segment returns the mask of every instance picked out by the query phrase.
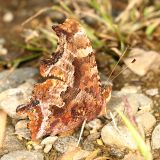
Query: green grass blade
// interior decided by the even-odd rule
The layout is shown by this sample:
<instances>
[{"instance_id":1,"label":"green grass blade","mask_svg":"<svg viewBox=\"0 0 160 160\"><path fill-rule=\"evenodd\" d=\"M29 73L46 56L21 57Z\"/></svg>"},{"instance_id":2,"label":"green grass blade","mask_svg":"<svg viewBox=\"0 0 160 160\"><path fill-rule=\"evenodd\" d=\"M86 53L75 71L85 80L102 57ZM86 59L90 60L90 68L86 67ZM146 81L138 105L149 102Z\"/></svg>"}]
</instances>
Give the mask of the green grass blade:
<instances>
[{"instance_id":1,"label":"green grass blade","mask_svg":"<svg viewBox=\"0 0 160 160\"><path fill-rule=\"evenodd\" d=\"M136 142L138 148L145 160L151 160L152 158L151 159L151 154L148 147L147 146L143 139L138 132L131 122L129 120L121 111L117 110L118 113L124 122L130 132L130 133L132 137L135 141L135 144Z\"/></svg>"}]
</instances>

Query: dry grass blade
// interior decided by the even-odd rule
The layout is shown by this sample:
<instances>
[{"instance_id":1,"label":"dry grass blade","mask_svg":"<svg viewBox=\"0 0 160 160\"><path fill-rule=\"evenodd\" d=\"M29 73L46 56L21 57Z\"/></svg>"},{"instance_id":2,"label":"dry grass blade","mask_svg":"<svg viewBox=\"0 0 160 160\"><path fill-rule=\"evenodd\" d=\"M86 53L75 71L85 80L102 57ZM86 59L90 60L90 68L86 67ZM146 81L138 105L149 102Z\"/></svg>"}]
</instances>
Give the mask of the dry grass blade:
<instances>
[{"instance_id":1,"label":"dry grass blade","mask_svg":"<svg viewBox=\"0 0 160 160\"><path fill-rule=\"evenodd\" d=\"M21 25L23 26L38 16L43 13L50 9L49 7L45 7L47 8L43 8L36 13L32 16L25 20Z\"/></svg>"},{"instance_id":2,"label":"dry grass blade","mask_svg":"<svg viewBox=\"0 0 160 160\"><path fill-rule=\"evenodd\" d=\"M83 133L86 122L86 119L85 119L82 125L79 137L77 144L77 148L78 147Z\"/></svg>"}]
</instances>

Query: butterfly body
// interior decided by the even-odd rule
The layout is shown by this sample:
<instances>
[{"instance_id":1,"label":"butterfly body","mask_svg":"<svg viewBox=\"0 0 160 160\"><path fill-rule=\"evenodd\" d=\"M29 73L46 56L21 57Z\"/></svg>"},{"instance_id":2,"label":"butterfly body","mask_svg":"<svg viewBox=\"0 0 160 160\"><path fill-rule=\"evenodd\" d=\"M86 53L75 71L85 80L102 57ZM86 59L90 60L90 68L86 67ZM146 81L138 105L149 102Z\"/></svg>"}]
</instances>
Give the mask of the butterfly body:
<instances>
[{"instance_id":1,"label":"butterfly body","mask_svg":"<svg viewBox=\"0 0 160 160\"><path fill-rule=\"evenodd\" d=\"M110 94L111 87L107 90L102 89L97 67L95 59L95 55L91 46L90 42L85 33L84 29L80 26L78 22L72 19L67 19L64 23L58 26L53 28L59 38L59 45L55 54L50 58L43 61L40 66L40 73L46 80L41 83L37 83L34 88L32 97L29 103L25 105L22 105L17 108L17 112L21 114L26 112L30 120L29 125L30 130L32 135L32 139L37 139L47 135L54 135L72 130L80 126L86 118L89 121L97 117L101 112L104 108L106 104L106 100Z\"/></svg>"}]
</instances>

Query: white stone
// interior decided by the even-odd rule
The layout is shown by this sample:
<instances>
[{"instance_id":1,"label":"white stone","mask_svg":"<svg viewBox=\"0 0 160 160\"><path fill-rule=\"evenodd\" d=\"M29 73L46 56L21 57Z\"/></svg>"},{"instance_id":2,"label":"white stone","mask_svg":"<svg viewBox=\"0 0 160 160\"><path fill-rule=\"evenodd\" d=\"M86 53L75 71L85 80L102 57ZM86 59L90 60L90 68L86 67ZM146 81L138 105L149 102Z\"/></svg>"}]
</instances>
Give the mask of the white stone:
<instances>
[{"instance_id":1,"label":"white stone","mask_svg":"<svg viewBox=\"0 0 160 160\"><path fill-rule=\"evenodd\" d=\"M40 144L35 142L36 143L31 142L33 143L31 144L35 150L42 150L43 148L44 147Z\"/></svg>"},{"instance_id":2,"label":"white stone","mask_svg":"<svg viewBox=\"0 0 160 160\"><path fill-rule=\"evenodd\" d=\"M52 144L46 144L43 151L45 152L43 153L48 153L52 148L53 147Z\"/></svg>"},{"instance_id":3,"label":"white stone","mask_svg":"<svg viewBox=\"0 0 160 160\"><path fill-rule=\"evenodd\" d=\"M103 128L101 132L101 136L103 141L106 145L115 145L119 147L123 147L131 149L137 149L137 146L130 133L126 127L124 126L118 126L118 129L116 129L116 127L111 124L113 123L110 123L103 127Z\"/></svg>"},{"instance_id":4,"label":"white stone","mask_svg":"<svg viewBox=\"0 0 160 160\"><path fill-rule=\"evenodd\" d=\"M44 138L41 143L42 145L53 144L54 144L54 142L59 138L56 136L50 136L45 138Z\"/></svg>"},{"instance_id":5,"label":"white stone","mask_svg":"<svg viewBox=\"0 0 160 160\"><path fill-rule=\"evenodd\" d=\"M129 94L134 93L138 93L140 91L141 87L139 86L126 86L122 88L121 91L121 92L126 93L131 93Z\"/></svg>"},{"instance_id":6,"label":"white stone","mask_svg":"<svg viewBox=\"0 0 160 160\"><path fill-rule=\"evenodd\" d=\"M14 17L13 13L9 12L6 12L3 17L3 21L8 23L12 21L14 18Z\"/></svg>"},{"instance_id":7,"label":"white stone","mask_svg":"<svg viewBox=\"0 0 160 160\"><path fill-rule=\"evenodd\" d=\"M136 120L138 124L140 123L144 129L145 132L147 132L151 130L156 123L156 119L155 118L151 113L147 112L145 113L139 114L136 116Z\"/></svg>"},{"instance_id":8,"label":"white stone","mask_svg":"<svg viewBox=\"0 0 160 160\"><path fill-rule=\"evenodd\" d=\"M6 55L8 52L8 50L2 46L0 44L0 55Z\"/></svg>"},{"instance_id":9,"label":"white stone","mask_svg":"<svg viewBox=\"0 0 160 160\"><path fill-rule=\"evenodd\" d=\"M150 96L154 96L159 94L158 88L154 88L146 90L146 94Z\"/></svg>"},{"instance_id":10,"label":"white stone","mask_svg":"<svg viewBox=\"0 0 160 160\"><path fill-rule=\"evenodd\" d=\"M154 129L152 133L152 142L151 140L152 149L160 149L160 122Z\"/></svg>"},{"instance_id":11,"label":"white stone","mask_svg":"<svg viewBox=\"0 0 160 160\"><path fill-rule=\"evenodd\" d=\"M47 153L52 149L53 145L58 138L57 136L50 136L45 138L41 141L41 142L40 146L44 147L43 151L45 152L43 153Z\"/></svg>"}]
</instances>

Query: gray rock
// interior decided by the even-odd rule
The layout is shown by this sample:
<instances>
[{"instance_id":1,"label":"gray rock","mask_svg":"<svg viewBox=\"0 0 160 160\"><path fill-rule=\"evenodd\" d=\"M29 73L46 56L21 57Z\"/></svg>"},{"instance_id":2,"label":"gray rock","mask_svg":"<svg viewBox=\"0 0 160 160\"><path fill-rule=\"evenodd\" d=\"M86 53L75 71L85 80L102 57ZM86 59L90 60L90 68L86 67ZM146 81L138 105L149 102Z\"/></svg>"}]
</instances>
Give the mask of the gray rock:
<instances>
[{"instance_id":1,"label":"gray rock","mask_svg":"<svg viewBox=\"0 0 160 160\"><path fill-rule=\"evenodd\" d=\"M28 120L21 120L17 122L15 126L15 134L19 136L18 137L27 139L31 139L31 135L29 129L27 128L28 122Z\"/></svg>"},{"instance_id":2,"label":"gray rock","mask_svg":"<svg viewBox=\"0 0 160 160\"><path fill-rule=\"evenodd\" d=\"M160 149L160 122L154 129L152 133L152 137L151 144L153 149Z\"/></svg>"},{"instance_id":3,"label":"gray rock","mask_svg":"<svg viewBox=\"0 0 160 160\"><path fill-rule=\"evenodd\" d=\"M143 128L146 133L151 130L156 123L156 119L155 118L151 113L147 112L141 114L139 114L136 116L136 120L138 124L141 124Z\"/></svg>"},{"instance_id":4,"label":"gray rock","mask_svg":"<svg viewBox=\"0 0 160 160\"><path fill-rule=\"evenodd\" d=\"M84 150L91 151L93 151L95 148L95 146L94 142L98 139L99 139L101 135L100 136L100 132L96 132L92 133L89 135L88 136L85 140L81 141L83 146Z\"/></svg>"},{"instance_id":5,"label":"gray rock","mask_svg":"<svg viewBox=\"0 0 160 160\"><path fill-rule=\"evenodd\" d=\"M95 146L93 142L94 141L92 141L88 139L86 139L83 143L83 149L87 151L94 151L95 150Z\"/></svg>"},{"instance_id":6,"label":"gray rock","mask_svg":"<svg viewBox=\"0 0 160 160\"><path fill-rule=\"evenodd\" d=\"M30 67L24 67L26 68L21 68L13 70L14 71L9 70L3 71L0 73L0 93L5 90L10 88L14 88L23 83L27 80L34 77L34 76L38 74L38 70L36 68Z\"/></svg>"},{"instance_id":7,"label":"gray rock","mask_svg":"<svg viewBox=\"0 0 160 160\"><path fill-rule=\"evenodd\" d=\"M109 155L115 158L120 159L124 158L125 154L126 153L118 148L112 147L109 152Z\"/></svg>"},{"instance_id":8,"label":"gray rock","mask_svg":"<svg viewBox=\"0 0 160 160\"><path fill-rule=\"evenodd\" d=\"M77 146L76 145L78 141L78 139L72 136L67 136L69 137L59 137L55 142L53 145L56 150L62 153L64 153L68 150L69 146L73 145Z\"/></svg>"},{"instance_id":9,"label":"gray rock","mask_svg":"<svg viewBox=\"0 0 160 160\"><path fill-rule=\"evenodd\" d=\"M5 140L4 138L3 147L4 148L0 149L0 155L2 155L6 153L14 151L21 150L25 149L25 148L20 142L17 138L14 133L14 128L11 126L7 126Z\"/></svg>"},{"instance_id":10,"label":"gray rock","mask_svg":"<svg viewBox=\"0 0 160 160\"><path fill-rule=\"evenodd\" d=\"M112 145L110 146L114 145L118 147L123 147L131 149L137 149L137 146L135 142L130 134L130 133L126 127L127 126L118 126L118 130L114 125L113 127L112 123L110 123L103 127L103 128L101 132L101 136L103 141L106 145Z\"/></svg>"},{"instance_id":11,"label":"gray rock","mask_svg":"<svg viewBox=\"0 0 160 160\"><path fill-rule=\"evenodd\" d=\"M44 158L43 154L39 152L33 151L32 152L30 151L20 150L22 151L17 151L11 152L5 155L0 159L3 160L44 160Z\"/></svg>"},{"instance_id":12,"label":"gray rock","mask_svg":"<svg viewBox=\"0 0 160 160\"><path fill-rule=\"evenodd\" d=\"M90 141L94 141L98 139L99 137L100 139L100 132L96 132L94 133L93 133L89 135L88 135L87 139Z\"/></svg>"},{"instance_id":13,"label":"gray rock","mask_svg":"<svg viewBox=\"0 0 160 160\"><path fill-rule=\"evenodd\" d=\"M24 104L27 103L32 93L33 87L33 83L34 85L35 81L31 80L27 82L19 86L19 87L6 90L1 93L0 94L0 109L4 110L10 117L15 118L19 118L19 117L16 113L16 109L18 105Z\"/></svg>"},{"instance_id":14,"label":"gray rock","mask_svg":"<svg viewBox=\"0 0 160 160\"><path fill-rule=\"evenodd\" d=\"M139 93L128 93L120 91L113 91L112 93L111 100L108 102L107 107L108 108L110 112L112 112L114 116L118 114L117 113L115 110L117 109L121 111L127 110L125 109L126 107L124 101L124 100L126 97L128 101L130 106L131 106L130 110L130 114L133 115L134 115L138 112L137 111L140 113L143 113L149 111L151 111L153 107L153 101L149 98L143 94ZM110 119L111 118L109 114L109 111L108 114L105 116Z\"/></svg>"}]
</instances>

